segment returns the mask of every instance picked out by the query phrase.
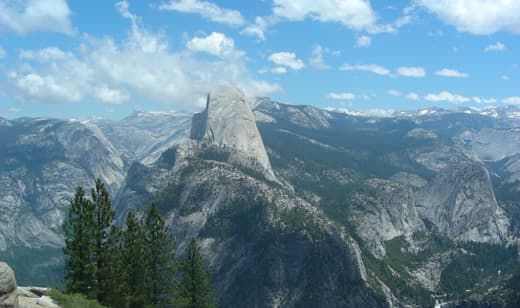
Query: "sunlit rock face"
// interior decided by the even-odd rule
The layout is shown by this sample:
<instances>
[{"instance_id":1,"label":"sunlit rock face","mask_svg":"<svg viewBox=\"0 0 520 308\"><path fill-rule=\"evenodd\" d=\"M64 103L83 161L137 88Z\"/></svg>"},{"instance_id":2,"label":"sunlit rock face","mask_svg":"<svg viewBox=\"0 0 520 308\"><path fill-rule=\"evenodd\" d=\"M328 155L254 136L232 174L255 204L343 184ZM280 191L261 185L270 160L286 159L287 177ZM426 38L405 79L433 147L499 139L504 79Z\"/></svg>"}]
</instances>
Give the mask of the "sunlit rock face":
<instances>
[{"instance_id":1,"label":"sunlit rock face","mask_svg":"<svg viewBox=\"0 0 520 308\"><path fill-rule=\"evenodd\" d=\"M267 175L273 178L273 173L269 159L260 134L256 125L256 118L242 90L236 88L224 86L219 86L208 95L206 109L193 117L191 133L191 138L219 146L224 149L230 150L230 162L234 162L255 169L259 169Z\"/></svg>"}]
</instances>

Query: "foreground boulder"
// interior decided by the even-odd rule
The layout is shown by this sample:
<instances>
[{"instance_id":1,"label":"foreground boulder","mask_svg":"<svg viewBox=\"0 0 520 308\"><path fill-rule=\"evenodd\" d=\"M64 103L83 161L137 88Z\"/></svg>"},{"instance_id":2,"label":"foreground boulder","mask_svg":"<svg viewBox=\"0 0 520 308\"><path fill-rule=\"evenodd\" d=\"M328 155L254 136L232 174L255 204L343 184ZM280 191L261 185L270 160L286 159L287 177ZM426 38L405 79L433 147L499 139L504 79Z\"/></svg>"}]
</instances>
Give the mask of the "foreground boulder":
<instances>
[{"instance_id":1,"label":"foreground boulder","mask_svg":"<svg viewBox=\"0 0 520 308\"><path fill-rule=\"evenodd\" d=\"M58 307L49 296L45 295L51 290L46 288L22 287L17 287L14 272L6 263L0 261L0 308L56 308Z\"/></svg>"},{"instance_id":2,"label":"foreground boulder","mask_svg":"<svg viewBox=\"0 0 520 308\"><path fill-rule=\"evenodd\" d=\"M13 292L16 288L17 287L15 278L13 270L5 263L4 262L0 262L0 296Z\"/></svg>"}]
</instances>

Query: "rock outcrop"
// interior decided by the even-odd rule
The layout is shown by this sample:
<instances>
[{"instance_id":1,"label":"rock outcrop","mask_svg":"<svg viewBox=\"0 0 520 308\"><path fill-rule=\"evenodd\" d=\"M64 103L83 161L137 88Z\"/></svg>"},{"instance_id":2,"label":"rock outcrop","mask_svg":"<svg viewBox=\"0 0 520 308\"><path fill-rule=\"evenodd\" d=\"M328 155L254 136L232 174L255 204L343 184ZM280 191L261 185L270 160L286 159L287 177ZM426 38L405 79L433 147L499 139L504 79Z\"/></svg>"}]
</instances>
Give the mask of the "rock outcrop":
<instances>
[{"instance_id":1,"label":"rock outcrop","mask_svg":"<svg viewBox=\"0 0 520 308\"><path fill-rule=\"evenodd\" d=\"M256 118L244 94L240 89L224 86L220 86L208 95L206 109L200 113L193 116L192 127L190 136L192 140L197 140L215 145L225 150L229 150L230 154L229 161L250 168L264 172L269 178L274 178L274 174L260 134L256 125Z\"/></svg>"},{"instance_id":2,"label":"rock outcrop","mask_svg":"<svg viewBox=\"0 0 520 308\"><path fill-rule=\"evenodd\" d=\"M0 296L10 293L15 290L17 286L13 270L5 263L4 262L0 262Z\"/></svg>"},{"instance_id":3,"label":"rock outcrop","mask_svg":"<svg viewBox=\"0 0 520 308\"><path fill-rule=\"evenodd\" d=\"M0 308L60 308L47 294L50 290L46 288L30 287L17 287L15 276L13 271L5 262L0 262Z\"/></svg>"}]
</instances>

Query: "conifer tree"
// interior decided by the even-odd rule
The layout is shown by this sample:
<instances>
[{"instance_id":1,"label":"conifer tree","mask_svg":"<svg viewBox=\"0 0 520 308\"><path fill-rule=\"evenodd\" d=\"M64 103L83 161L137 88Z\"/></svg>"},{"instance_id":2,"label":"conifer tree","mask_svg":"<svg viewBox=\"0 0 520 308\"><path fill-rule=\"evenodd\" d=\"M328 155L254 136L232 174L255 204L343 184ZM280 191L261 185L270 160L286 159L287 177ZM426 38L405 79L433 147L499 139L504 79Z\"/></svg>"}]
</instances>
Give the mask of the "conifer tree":
<instances>
[{"instance_id":1,"label":"conifer tree","mask_svg":"<svg viewBox=\"0 0 520 308\"><path fill-rule=\"evenodd\" d=\"M142 227L134 213L130 212L127 217L126 222L126 230L123 231L122 236L121 259L120 259L123 270L121 273L122 279L122 291L126 298L126 307L137 308L144 307L145 299L145 283L144 285L146 263L144 253L145 255L144 236L142 231Z\"/></svg>"},{"instance_id":2,"label":"conifer tree","mask_svg":"<svg viewBox=\"0 0 520 308\"><path fill-rule=\"evenodd\" d=\"M110 260L111 247L113 240L108 237L115 234L115 229L110 232L114 222L114 211L111 204L109 194L101 180L98 178L95 183L95 188L91 190L91 196L94 207L94 224L95 250L94 254L96 265L96 283L95 288L97 300L105 304L111 295L110 284L111 265Z\"/></svg>"},{"instance_id":3,"label":"conifer tree","mask_svg":"<svg viewBox=\"0 0 520 308\"><path fill-rule=\"evenodd\" d=\"M147 301L155 307L163 307L168 305L172 300L176 286L175 277L177 269L175 250L175 241L165 225L164 219L160 215L155 204L152 204L147 216L145 224L146 258L147 270L146 275Z\"/></svg>"},{"instance_id":4,"label":"conifer tree","mask_svg":"<svg viewBox=\"0 0 520 308\"><path fill-rule=\"evenodd\" d=\"M93 216L94 206L92 202L85 198L85 190L81 187L77 187L74 198L71 202L67 216L62 227L65 237L65 244L64 253L67 257L65 261L65 279L67 292L74 293L80 293L93 297L95 276L95 264L93 259L93 255L95 247L94 234L94 230L92 227L94 224Z\"/></svg>"},{"instance_id":5,"label":"conifer tree","mask_svg":"<svg viewBox=\"0 0 520 308\"><path fill-rule=\"evenodd\" d=\"M182 266L183 272L180 289L180 298L177 303L180 306L188 308L211 308L216 307L215 295L198 247L194 238L193 237L186 250Z\"/></svg>"}]
</instances>

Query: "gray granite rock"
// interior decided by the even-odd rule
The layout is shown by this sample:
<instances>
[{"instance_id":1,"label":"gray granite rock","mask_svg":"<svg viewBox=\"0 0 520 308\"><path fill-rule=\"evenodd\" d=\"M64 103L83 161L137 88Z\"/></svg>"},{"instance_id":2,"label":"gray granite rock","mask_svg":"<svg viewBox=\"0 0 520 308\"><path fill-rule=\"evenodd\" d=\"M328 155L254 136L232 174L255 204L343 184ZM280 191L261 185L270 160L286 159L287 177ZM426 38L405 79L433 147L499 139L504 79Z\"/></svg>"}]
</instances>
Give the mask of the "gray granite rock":
<instances>
[{"instance_id":1,"label":"gray granite rock","mask_svg":"<svg viewBox=\"0 0 520 308\"><path fill-rule=\"evenodd\" d=\"M17 287L15 278L13 270L6 263L2 262L0 262L0 296L3 295L13 292L16 288Z\"/></svg>"}]
</instances>

